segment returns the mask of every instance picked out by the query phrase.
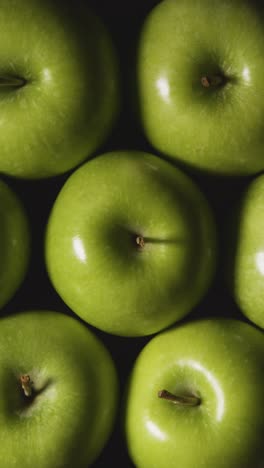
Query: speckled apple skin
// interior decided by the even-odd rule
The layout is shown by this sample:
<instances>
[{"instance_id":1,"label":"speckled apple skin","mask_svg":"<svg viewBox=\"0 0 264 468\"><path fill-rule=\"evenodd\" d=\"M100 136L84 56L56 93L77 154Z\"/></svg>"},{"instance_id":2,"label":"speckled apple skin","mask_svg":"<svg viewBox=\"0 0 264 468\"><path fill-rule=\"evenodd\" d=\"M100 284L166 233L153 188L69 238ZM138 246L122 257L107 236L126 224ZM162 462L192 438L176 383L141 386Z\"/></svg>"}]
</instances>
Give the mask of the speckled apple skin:
<instances>
[{"instance_id":1,"label":"speckled apple skin","mask_svg":"<svg viewBox=\"0 0 264 468\"><path fill-rule=\"evenodd\" d=\"M23 178L43 178L60 174L73 168L90 156L103 142L111 130L117 115L119 104L119 73L116 55L110 37L100 19L89 10L83 1L41 0L1 0L0 32L0 76L5 75L18 76L26 80L25 85L17 89L1 89L0 131L0 171L13 176Z\"/></svg>"},{"instance_id":2,"label":"speckled apple skin","mask_svg":"<svg viewBox=\"0 0 264 468\"><path fill-rule=\"evenodd\" d=\"M46 263L48 272L54 287L71 309L87 322L109 333L127 336L149 335L166 327L188 314L208 290L214 274L217 252L216 229L212 213L206 199L190 178L173 165L154 155L137 151L118 151L98 156L73 173L61 190L50 214L46 234ZM143 236L146 242L142 249L136 244L136 236Z\"/></svg>"},{"instance_id":3,"label":"speckled apple skin","mask_svg":"<svg viewBox=\"0 0 264 468\"><path fill-rule=\"evenodd\" d=\"M201 0L165 0L157 5L146 20L139 41L137 77L140 113L140 119L146 135L152 145L163 153L179 161L191 168L207 172L228 175L240 175L257 173L264 168L264 56L263 52L264 34L264 24L263 5L257 6L243 0ZM227 79L226 84L212 89L204 88L201 84L201 76L222 73Z\"/></svg>"},{"instance_id":4,"label":"speckled apple skin","mask_svg":"<svg viewBox=\"0 0 264 468\"><path fill-rule=\"evenodd\" d=\"M263 410L264 400L264 337L262 332L251 325L235 320L213 318L209 320L191 321L159 334L150 341L139 355L132 370L128 385L125 409L125 427L127 444L130 455L137 468L260 468L264 466L263 432L264 428ZM157 393L164 388L177 395L194 394L202 400L199 406L184 407L159 398Z\"/></svg>"},{"instance_id":5,"label":"speckled apple skin","mask_svg":"<svg viewBox=\"0 0 264 468\"><path fill-rule=\"evenodd\" d=\"M237 303L241 310L249 319L260 327L264 328L264 207L264 175L260 175L251 182L244 193L235 214L236 223L233 227L231 241L232 248L227 259L228 277L231 290Z\"/></svg>"},{"instance_id":6,"label":"speckled apple skin","mask_svg":"<svg viewBox=\"0 0 264 468\"><path fill-rule=\"evenodd\" d=\"M16 195L6 183L0 180L0 307L3 307L13 296L20 286L25 277L29 263L30 253L30 242L31 240L30 229L26 213L20 201Z\"/></svg>"},{"instance_id":7,"label":"speckled apple skin","mask_svg":"<svg viewBox=\"0 0 264 468\"><path fill-rule=\"evenodd\" d=\"M33 310L19 313L0 319L0 374L1 388L0 411L0 466L7 468L31 467L46 468L89 468L102 450L113 428L117 406L118 382L116 370L111 356L101 341L86 327L74 318L53 311L43 310ZM33 400L25 399L20 383L20 375L29 375L32 384ZM107 405L105 399L105 392L107 392Z\"/></svg>"}]
</instances>

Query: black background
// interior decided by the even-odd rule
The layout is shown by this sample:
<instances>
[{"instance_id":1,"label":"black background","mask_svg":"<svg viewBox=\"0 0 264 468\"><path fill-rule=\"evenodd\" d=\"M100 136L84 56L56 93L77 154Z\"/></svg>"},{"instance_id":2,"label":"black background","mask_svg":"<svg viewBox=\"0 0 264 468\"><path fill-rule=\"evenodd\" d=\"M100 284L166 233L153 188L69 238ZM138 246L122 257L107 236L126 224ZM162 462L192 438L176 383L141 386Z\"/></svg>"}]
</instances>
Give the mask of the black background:
<instances>
[{"instance_id":1,"label":"black background","mask_svg":"<svg viewBox=\"0 0 264 468\"><path fill-rule=\"evenodd\" d=\"M134 111L135 105L133 87L135 80L135 58L137 42L140 29L144 19L150 10L159 1L143 0L120 1L116 0L92 0L87 2L102 18L111 34L119 56L122 82L121 87L123 102L121 111L117 124L105 144L98 150L96 154L115 149L135 149L149 151L158 154L148 143L145 139L138 124ZM46 223L52 206L59 191L70 174L68 174L46 180L26 181L4 177L9 186L15 191L24 204L30 223L32 238L32 251L29 271L22 285L10 302L3 308L2 315L29 309L51 309L73 315L54 290L48 278L45 268L43 250L43 242ZM228 211L247 183L250 178L227 178L211 177L194 174L190 174L207 197L214 211L219 234L219 261L215 279L207 295L203 300L187 318L188 319L206 316L224 316L235 317L245 320L234 303L228 292L224 281L221 261L224 256L226 246L222 237L228 218ZM136 338L125 338L112 336L91 327L98 337L102 339L112 355L117 367L120 383L120 394L122 398L126 381L135 359L144 345L149 341L150 337ZM129 459L121 427L121 403L120 410L117 418L115 428L104 450L93 467L103 467L120 465L124 468L134 466Z\"/></svg>"}]
</instances>

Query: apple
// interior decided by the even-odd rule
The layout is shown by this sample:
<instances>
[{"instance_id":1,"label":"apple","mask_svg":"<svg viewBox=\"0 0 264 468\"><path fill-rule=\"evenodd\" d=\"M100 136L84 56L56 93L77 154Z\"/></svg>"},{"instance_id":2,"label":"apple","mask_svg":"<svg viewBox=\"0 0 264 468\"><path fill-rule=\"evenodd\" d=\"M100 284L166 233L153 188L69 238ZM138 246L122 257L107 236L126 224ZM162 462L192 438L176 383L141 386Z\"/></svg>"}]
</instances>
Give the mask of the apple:
<instances>
[{"instance_id":1,"label":"apple","mask_svg":"<svg viewBox=\"0 0 264 468\"><path fill-rule=\"evenodd\" d=\"M252 180L245 189L241 197L230 212L230 218L231 222L227 224L226 233L225 231L227 248L225 258L226 276L229 288L237 304L246 317L260 327L264 328L264 219L263 207L264 203L264 175L259 175Z\"/></svg>"},{"instance_id":2,"label":"apple","mask_svg":"<svg viewBox=\"0 0 264 468\"><path fill-rule=\"evenodd\" d=\"M153 9L145 20L139 40L138 51L137 84L140 112L140 120L146 135L151 144L162 153L180 162L187 168L214 174L241 176L247 174L254 174L264 169L264 101L262 97L264 85L264 19L263 2L250 2L246 0L187 0L164 0Z\"/></svg>"},{"instance_id":3,"label":"apple","mask_svg":"<svg viewBox=\"0 0 264 468\"><path fill-rule=\"evenodd\" d=\"M101 341L87 328L76 319L56 312L39 310L23 312L0 319L0 380L1 384L0 425L1 446L0 451L0 466L7 468L25 467L52 468L86 468L91 465L105 445L112 429L115 418L118 387L116 371L111 356Z\"/></svg>"},{"instance_id":4,"label":"apple","mask_svg":"<svg viewBox=\"0 0 264 468\"><path fill-rule=\"evenodd\" d=\"M87 8L84 1L53 0L2 0L1 5L0 32L0 95L1 101L0 122L1 126L0 139L0 171L12 176L24 178L41 178L53 176L68 171L93 154L109 134L117 114L119 97L119 74L116 56L110 37L100 19Z\"/></svg>"},{"instance_id":5,"label":"apple","mask_svg":"<svg viewBox=\"0 0 264 468\"><path fill-rule=\"evenodd\" d=\"M69 307L85 321L108 333L126 336L140 336L152 334L170 325L190 312L208 290L214 273L216 254L216 232L212 213L205 198L193 181L181 171L157 156L139 151L117 151L101 155L86 163L69 177L56 199L49 218L46 232L45 255L48 274L55 289Z\"/></svg>"},{"instance_id":6,"label":"apple","mask_svg":"<svg viewBox=\"0 0 264 468\"><path fill-rule=\"evenodd\" d=\"M263 444L264 422L263 412L264 400L264 334L253 326L238 320L213 318L190 322L161 333L150 340L140 353L134 365L129 379L125 404L124 425L127 445L130 456L137 468L179 468L260 468L264 466L264 451Z\"/></svg>"},{"instance_id":7,"label":"apple","mask_svg":"<svg viewBox=\"0 0 264 468\"><path fill-rule=\"evenodd\" d=\"M12 297L20 286L24 279L28 269L30 253L30 229L26 213L22 204L17 196L9 186L2 180L0 180L0 308L2 308Z\"/></svg>"}]
</instances>

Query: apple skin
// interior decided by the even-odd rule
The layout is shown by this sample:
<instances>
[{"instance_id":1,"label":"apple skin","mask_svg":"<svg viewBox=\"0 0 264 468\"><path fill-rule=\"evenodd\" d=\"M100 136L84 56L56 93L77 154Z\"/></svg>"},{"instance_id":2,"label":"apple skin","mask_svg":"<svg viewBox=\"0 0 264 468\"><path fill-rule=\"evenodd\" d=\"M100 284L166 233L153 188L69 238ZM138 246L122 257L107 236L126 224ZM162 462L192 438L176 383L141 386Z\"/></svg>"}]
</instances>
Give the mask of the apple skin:
<instances>
[{"instance_id":1,"label":"apple skin","mask_svg":"<svg viewBox=\"0 0 264 468\"><path fill-rule=\"evenodd\" d=\"M138 151L118 151L98 156L85 164L70 176L60 192L53 206L47 225L45 255L48 274L56 290L69 307L84 320L96 327L112 334L127 336L140 336L152 334L170 325L189 313L207 291L215 271L216 251L216 230L211 211L205 198L193 181L177 168L156 156ZM136 242L137 236L143 236L145 241L143 249Z\"/></svg>"},{"instance_id":2,"label":"apple skin","mask_svg":"<svg viewBox=\"0 0 264 468\"><path fill-rule=\"evenodd\" d=\"M138 54L137 84L139 100L140 120L146 135L153 147L181 163L189 169L203 171L207 173L239 176L256 173L264 169L264 102L261 98L264 86L264 25L263 2L250 2L243 0L188 0L166 0L159 3L150 13L144 23L139 41ZM219 74L226 76L226 83L222 86L207 88L201 85L201 77Z\"/></svg>"},{"instance_id":3,"label":"apple skin","mask_svg":"<svg viewBox=\"0 0 264 468\"><path fill-rule=\"evenodd\" d=\"M23 87L0 88L1 102L0 120L1 124L0 141L0 171L12 176L24 178L43 178L60 174L71 169L93 154L109 134L117 115L119 104L119 69L116 56L111 40L100 19L88 9L84 2L67 0L1 0L0 34L0 76L17 76L27 81Z\"/></svg>"},{"instance_id":4,"label":"apple skin","mask_svg":"<svg viewBox=\"0 0 264 468\"><path fill-rule=\"evenodd\" d=\"M32 467L45 468L86 468L92 464L104 446L112 430L116 412L118 385L115 367L108 351L95 335L76 319L56 312L39 310L25 312L0 319L0 379L1 383L0 424L1 443L0 452L0 465L6 468ZM20 375L30 375L35 393L33 401L24 395L20 383Z\"/></svg>"},{"instance_id":5,"label":"apple skin","mask_svg":"<svg viewBox=\"0 0 264 468\"><path fill-rule=\"evenodd\" d=\"M139 355L132 370L126 394L124 424L128 451L134 463L138 468L168 467L193 468L260 468L264 466L264 452L263 443L264 421L263 415L264 395L264 336L262 332L251 325L232 319L219 319L215 318L185 323L168 331L161 333L148 342ZM177 405L158 397L158 392L164 388L177 395L196 394L201 398L201 405L192 407Z\"/></svg>"},{"instance_id":6,"label":"apple skin","mask_svg":"<svg viewBox=\"0 0 264 468\"><path fill-rule=\"evenodd\" d=\"M237 203L230 212L230 218L231 222L227 224L225 235L226 245L225 263L227 283L233 297L240 309L248 319L260 327L264 329L264 297L263 293L264 287L264 215L263 211L264 195L264 175L260 175L253 179L248 185Z\"/></svg>"},{"instance_id":7,"label":"apple skin","mask_svg":"<svg viewBox=\"0 0 264 468\"><path fill-rule=\"evenodd\" d=\"M30 237L31 239L29 224L25 210L18 197L4 181L0 179L0 308L2 308L12 297L18 289L24 279L28 269L30 254Z\"/></svg>"}]
</instances>

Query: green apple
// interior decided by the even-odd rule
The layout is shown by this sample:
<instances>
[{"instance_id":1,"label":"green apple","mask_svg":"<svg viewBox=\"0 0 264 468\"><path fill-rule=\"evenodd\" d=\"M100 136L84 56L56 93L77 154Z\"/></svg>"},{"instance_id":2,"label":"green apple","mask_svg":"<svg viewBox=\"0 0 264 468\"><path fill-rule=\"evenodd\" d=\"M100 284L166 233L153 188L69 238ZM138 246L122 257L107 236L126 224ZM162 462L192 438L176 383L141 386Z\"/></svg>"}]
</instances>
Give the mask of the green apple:
<instances>
[{"instance_id":1,"label":"green apple","mask_svg":"<svg viewBox=\"0 0 264 468\"><path fill-rule=\"evenodd\" d=\"M63 0L1 0L0 31L0 98L1 102L0 119L0 171L9 175L24 178L37 178L53 176L72 169L93 153L104 140L110 131L117 113L119 96L118 81L118 66L111 40L101 21L88 9L84 2Z\"/></svg>"},{"instance_id":2,"label":"green apple","mask_svg":"<svg viewBox=\"0 0 264 468\"><path fill-rule=\"evenodd\" d=\"M0 180L0 308L4 306L12 297L18 289L25 277L28 268L30 247L30 232L27 217L24 208L17 196L4 181Z\"/></svg>"},{"instance_id":3,"label":"green apple","mask_svg":"<svg viewBox=\"0 0 264 468\"><path fill-rule=\"evenodd\" d=\"M260 175L253 179L244 191L239 201L231 211L232 218L226 229L226 240L227 244L226 255L226 268L228 283L231 292L240 309L245 315L250 320L264 329L264 219L264 214L263 210L264 202L264 175Z\"/></svg>"},{"instance_id":4,"label":"green apple","mask_svg":"<svg viewBox=\"0 0 264 468\"><path fill-rule=\"evenodd\" d=\"M48 223L46 235L46 263L49 276L58 293L73 311L90 324L109 333L127 336L149 335L165 328L189 313L207 291L214 272L216 253L216 237L214 221L208 203L196 185L182 172L157 156L137 151L118 151L101 155L86 163L69 177L55 201Z\"/></svg>"},{"instance_id":5,"label":"green apple","mask_svg":"<svg viewBox=\"0 0 264 468\"><path fill-rule=\"evenodd\" d=\"M115 418L118 387L116 371L110 355L106 348L92 332L77 320L63 314L49 311L29 311L0 319L0 381L1 385L0 412L0 466L6 468L33 468L86 468L91 465L104 446L112 429Z\"/></svg>"},{"instance_id":6,"label":"green apple","mask_svg":"<svg viewBox=\"0 0 264 468\"><path fill-rule=\"evenodd\" d=\"M144 24L139 41L137 78L141 122L147 137L153 146L163 153L181 162L189 168L226 175L237 175L252 174L264 169L264 99L262 99L264 86L264 19L263 2L250 2L246 0L166 0L161 2L151 11Z\"/></svg>"},{"instance_id":7,"label":"green apple","mask_svg":"<svg viewBox=\"0 0 264 468\"><path fill-rule=\"evenodd\" d=\"M264 334L252 326L237 320L213 318L186 323L156 336L144 347L137 359L131 373L125 403L125 431L129 454L138 468L259 468L264 467L264 451L263 444L264 422L263 412L264 402Z\"/></svg>"}]
</instances>

